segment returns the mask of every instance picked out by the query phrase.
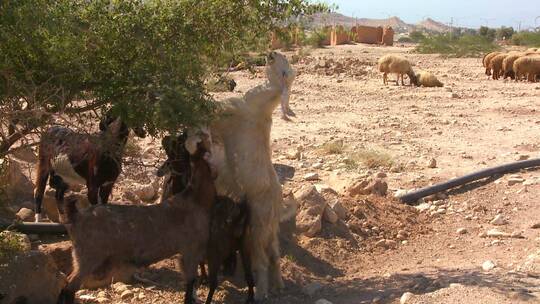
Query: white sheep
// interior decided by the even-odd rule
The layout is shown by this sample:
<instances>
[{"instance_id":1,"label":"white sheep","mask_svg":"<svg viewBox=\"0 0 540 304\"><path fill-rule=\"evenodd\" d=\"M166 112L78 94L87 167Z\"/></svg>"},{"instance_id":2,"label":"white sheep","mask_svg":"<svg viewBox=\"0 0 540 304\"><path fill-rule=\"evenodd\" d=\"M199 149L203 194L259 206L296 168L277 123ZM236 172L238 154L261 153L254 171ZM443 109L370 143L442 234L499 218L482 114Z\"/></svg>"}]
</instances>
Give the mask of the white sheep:
<instances>
[{"instance_id":1,"label":"white sheep","mask_svg":"<svg viewBox=\"0 0 540 304\"><path fill-rule=\"evenodd\" d=\"M384 56L379 59L378 63L378 67L379 71L383 73L383 82L386 86L388 82L387 77L387 73L397 73L397 78L396 82L399 86L399 80L401 77L401 85L404 85L403 75L407 74L410 80L411 84L416 84L416 77L414 72L409 61L405 58L398 55L390 54Z\"/></svg>"},{"instance_id":2,"label":"white sheep","mask_svg":"<svg viewBox=\"0 0 540 304\"><path fill-rule=\"evenodd\" d=\"M443 87L443 83L442 83L437 79L435 75L429 72L425 71L421 71L417 73L416 74L417 81L416 85L418 86L431 87Z\"/></svg>"},{"instance_id":3,"label":"white sheep","mask_svg":"<svg viewBox=\"0 0 540 304\"><path fill-rule=\"evenodd\" d=\"M272 51L267 58L266 74L268 78L267 82L252 89L239 98L231 98L223 102L220 115L210 126L212 138L212 154L218 174L216 181L218 193L235 197L245 197L250 207L250 215L247 240L252 259L253 269L256 273L256 300L267 298L269 283L275 288L284 288L279 262L280 256L278 234L280 215L283 205L282 189L271 161L270 135L272 123L272 112L281 102L282 117L286 119L290 111L288 103L292 83L295 77L295 73L284 55Z\"/></svg>"}]
</instances>

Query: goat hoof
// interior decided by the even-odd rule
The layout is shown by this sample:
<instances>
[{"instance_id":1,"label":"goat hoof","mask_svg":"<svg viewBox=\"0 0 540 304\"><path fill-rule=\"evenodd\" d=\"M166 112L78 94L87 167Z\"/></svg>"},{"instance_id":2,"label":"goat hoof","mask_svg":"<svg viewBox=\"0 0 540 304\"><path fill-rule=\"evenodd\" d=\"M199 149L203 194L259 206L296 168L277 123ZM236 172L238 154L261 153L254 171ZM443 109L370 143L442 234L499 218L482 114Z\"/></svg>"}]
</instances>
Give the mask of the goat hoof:
<instances>
[{"instance_id":1,"label":"goat hoof","mask_svg":"<svg viewBox=\"0 0 540 304\"><path fill-rule=\"evenodd\" d=\"M42 221L42 215L40 213L36 213L35 216L35 222L37 223Z\"/></svg>"},{"instance_id":2,"label":"goat hoof","mask_svg":"<svg viewBox=\"0 0 540 304\"><path fill-rule=\"evenodd\" d=\"M290 109L287 110L287 115L289 116L296 117L296 114Z\"/></svg>"}]
</instances>

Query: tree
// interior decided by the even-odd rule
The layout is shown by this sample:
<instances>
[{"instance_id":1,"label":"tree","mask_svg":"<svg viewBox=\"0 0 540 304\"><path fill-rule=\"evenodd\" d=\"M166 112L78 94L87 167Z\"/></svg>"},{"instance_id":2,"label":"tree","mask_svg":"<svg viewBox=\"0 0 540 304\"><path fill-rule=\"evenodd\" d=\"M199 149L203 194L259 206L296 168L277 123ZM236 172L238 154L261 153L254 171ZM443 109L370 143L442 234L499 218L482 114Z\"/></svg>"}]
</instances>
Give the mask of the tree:
<instances>
[{"instance_id":1,"label":"tree","mask_svg":"<svg viewBox=\"0 0 540 304\"><path fill-rule=\"evenodd\" d=\"M496 35L496 30L494 29L483 26L481 26L479 30L479 34L489 39L490 40L494 40Z\"/></svg>"},{"instance_id":2,"label":"tree","mask_svg":"<svg viewBox=\"0 0 540 304\"><path fill-rule=\"evenodd\" d=\"M410 38L415 42L419 42L425 38L425 35L420 31L412 31L409 35Z\"/></svg>"},{"instance_id":3,"label":"tree","mask_svg":"<svg viewBox=\"0 0 540 304\"><path fill-rule=\"evenodd\" d=\"M209 119L215 107L213 100L206 90L203 82L210 73L228 62L237 54L252 49L278 25L300 15L307 15L327 9L324 5L309 3L305 0L244 0L187 0L183 1L165 0L5 0L0 2L0 134L0 158L13 151L14 147L29 144L42 129L59 120L84 129L103 109L109 109L132 126L144 127L152 136L164 131L173 131L184 125L192 125Z\"/></svg>"},{"instance_id":4,"label":"tree","mask_svg":"<svg viewBox=\"0 0 540 304\"><path fill-rule=\"evenodd\" d=\"M496 30L496 38L499 40L505 40L510 39L515 32L513 28L514 27L506 27L502 26L502 27Z\"/></svg>"}]
</instances>

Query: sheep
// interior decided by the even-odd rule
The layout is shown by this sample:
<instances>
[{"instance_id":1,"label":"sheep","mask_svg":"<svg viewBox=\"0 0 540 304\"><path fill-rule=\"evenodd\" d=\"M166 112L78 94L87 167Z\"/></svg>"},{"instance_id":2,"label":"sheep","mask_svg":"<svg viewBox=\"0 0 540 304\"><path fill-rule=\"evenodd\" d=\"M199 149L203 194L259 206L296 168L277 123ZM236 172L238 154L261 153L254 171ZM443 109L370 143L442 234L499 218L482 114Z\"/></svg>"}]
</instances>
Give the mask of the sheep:
<instances>
[{"instance_id":1,"label":"sheep","mask_svg":"<svg viewBox=\"0 0 540 304\"><path fill-rule=\"evenodd\" d=\"M516 60L513 65L513 68L516 74L515 79L517 81L521 80L524 75L528 81L535 82L539 74L540 76L540 56L524 56Z\"/></svg>"},{"instance_id":2,"label":"sheep","mask_svg":"<svg viewBox=\"0 0 540 304\"><path fill-rule=\"evenodd\" d=\"M107 114L99 124L100 134L82 134L61 126L53 126L42 134L39 146L36 185L34 197L35 203L35 221L39 222L42 217L42 202L46 185L48 178L50 186L56 190L56 200L61 201L70 184L86 185L88 189L88 198L91 204L107 203L115 182L121 171L122 156L129 133L129 129L120 119ZM141 128L133 129L139 137L144 137L145 135Z\"/></svg>"},{"instance_id":3,"label":"sheep","mask_svg":"<svg viewBox=\"0 0 540 304\"><path fill-rule=\"evenodd\" d=\"M417 73L416 74L417 81L416 86L433 87L441 87L445 86L436 78L436 76L429 72L425 71L421 71Z\"/></svg>"},{"instance_id":4,"label":"sheep","mask_svg":"<svg viewBox=\"0 0 540 304\"><path fill-rule=\"evenodd\" d=\"M493 57L489 63L488 67L492 70L492 79L497 81L502 74L502 68L503 60L509 55L506 53L502 53Z\"/></svg>"},{"instance_id":5,"label":"sheep","mask_svg":"<svg viewBox=\"0 0 540 304\"><path fill-rule=\"evenodd\" d=\"M216 181L218 193L235 197L246 197L250 209L249 224L246 238L247 246L252 257L252 265L256 275L256 300L263 300L268 294L269 282L275 288L284 288L279 262L280 256L278 233L280 214L283 203L282 189L271 161L270 134L272 123L272 111L281 103L282 118L289 119L285 117L290 113L288 101L295 74L285 56L276 52L270 52L267 57L266 73L268 82L251 89L239 98L229 98L222 103L221 112L210 125L212 137L212 153L218 175Z\"/></svg>"},{"instance_id":6,"label":"sheep","mask_svg":"<svg viewBox=\"0 0 540 304\"><path fill-rule=\"evenodd\" d=\"M399 80L401 76L401 85L404 85L403 75L407 74L410 80L410 85L416 84L417 80L413 70L409 61L405 58L401 56L397 55L390 54L384 56L379 59L378 63L378 67L379 71L383 73L383 82L386 86L388 82L387 77L387 73L396 73L397 77L396 84L400 85L399 84Z\"/></svg>"},{"instance_id":7,"label":"sheep","mask_svg":"<svg viewBox=\"0 0 540 304\"><path fill-rule=\"evenodd\" d=\"M493 52L486 54L483 59L483 65L486 69L485 73L487 76L491 76L492 75L490 65L490 63L493 58L494 57L502 53L500 52Z\"/></svg>"},{"instance_id":8,"label":"sheep","mask_svg":"<svg viewBox=\"0 0 540 304\"><path fill-rule=\"evenodd\" d=\"M161 204L144 206L132 205L96 205L80 213L75 206L76 200L71 197L66 199L65 216L61 217L73 244L73 272L69 275L67 285L61 292L58 303L73 303L75 292L80 288L81 282L90 275L105 276L112 266L124 264L146 266L179 253L182 255L181 263L186 281L185 303L194 303L193 294L198 265L206 254L209 239L210 211L216 196L216 191L206 149L199 143L190 158L192 174L189 185L185 191L170 198Z\"/></svg>"},{"instance_id":9,"label":"sheep","mask_svg":"<svg viewBox=\"0 0 540 304\"><path fill-rule=\"evenodd\" d=\"M502 65L502 72L505 80L509 77L513 80L515 78L515 74L513 68L513 63L519 58L525 55L523 54L525 53L516 53L508 55L506 58L504 58Z\"/></svg>"}]
</instances>

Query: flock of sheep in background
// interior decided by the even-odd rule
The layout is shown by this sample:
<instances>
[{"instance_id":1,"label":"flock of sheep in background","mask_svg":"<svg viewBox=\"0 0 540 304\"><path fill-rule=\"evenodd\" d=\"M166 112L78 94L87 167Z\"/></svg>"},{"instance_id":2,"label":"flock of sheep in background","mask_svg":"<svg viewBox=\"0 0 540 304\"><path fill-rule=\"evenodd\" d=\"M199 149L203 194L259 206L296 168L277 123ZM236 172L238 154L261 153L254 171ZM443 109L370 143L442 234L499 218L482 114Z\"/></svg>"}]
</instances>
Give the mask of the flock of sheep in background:
<instances>
[{"instance_id":1,"label":"flock of sheep in background","mask_svg":"<svg viewBox=\"0 0 540 304\"><path fill-rule=\"evenodd\" d=\"M540 49L535 48L531 48L525 51L495 52L486 53L483 58L483 65L486 69L485 74L497 80L502 76L505 80L509 77L517 81L526 80L530 82L540 81ZM405 85L403 78L406 74L410 80L410 85L429 87L441 87L444 85L431 73L426 71L414 72L412 65L409 60L400 55L391 54L381 57L378 61L378 70L383 73L383 84L388 85L388 74L393 73L397 75L396 85L401 80L401 85Z\"/></svg>"},{"instance_id":2,"label":"flock of sheep in background","mask_svg":"<svg viewBox=\"0 0 540 304\"><path fill-rule=\"evenodd\" d=\"M517 81L526 80L530 82L537 82L540 78L540 49L532 48L522 52L518 51L502 52L493 52L486 54L483 58L483 65L485 68L485 74L488 76L492 76L492 79L497 80L502 76L504 80L509 77Z\"/></svg>"}]
</instances>

